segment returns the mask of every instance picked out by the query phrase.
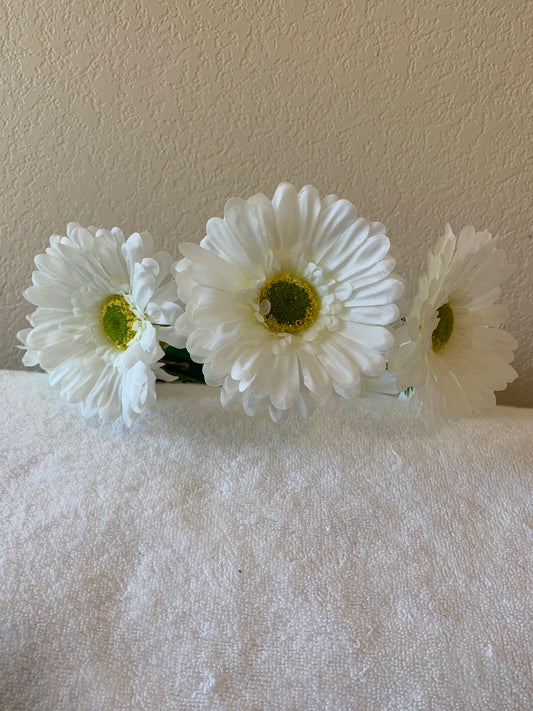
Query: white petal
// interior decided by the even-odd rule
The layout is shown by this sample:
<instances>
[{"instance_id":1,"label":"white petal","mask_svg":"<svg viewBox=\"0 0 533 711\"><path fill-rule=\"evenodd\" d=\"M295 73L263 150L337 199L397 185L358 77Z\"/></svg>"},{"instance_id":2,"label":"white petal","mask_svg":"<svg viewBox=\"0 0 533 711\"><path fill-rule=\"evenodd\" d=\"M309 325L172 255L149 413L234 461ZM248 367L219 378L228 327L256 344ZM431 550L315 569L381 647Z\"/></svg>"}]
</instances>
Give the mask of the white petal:
<instances>
[{"instance_id":1,"label":"white petal","mask_svg":"<svg viewBox=\"0 0 533 711\"><path fill-rule=\"evenodd\" d=\"M238 267L248 273L254 270L254 262L250 257L245 246L246 242L246 226L238 224L239 220L235 217L234 226L230 226L229 220L237 211L236 206L230 203L226 208L225 219L217 218L211 218L208 222L206 228L207 233L201 242L201 246L228 262ZM251 251L256 246L257 237L252 233L249 239Z\"/></svg>"},{"instance_id":2,"label":"white petal","mask_svg":"<svg viewBox=\"0 0 533 711\"><path fill-rule=\"evenodd\" d=\"M391 277L359 289L355 292L352 300L352 304L360 306L367 306L384 304L388 304L393 302L402 295L404 286L402 282L398 279Z\"/></svg>"},{"instance_id":3,"label":"white petal","mask_svg":"<svg viewBox=\"0 0 533 711\"><path fill-rule=\"evenodd\" d=\"M190 279L199 284L235 292L247 289L249 281L238 268L198 245L190 243L184 243L179 246L182 254L189 259L190 263L187 267L187 273Z\"/></svg>"},{"instance_id":4,"label":"white petal","mask_svg":"<svg viewBox=\"0 0 533 711\"><path fill-rule=\"evenodd\" d=\"M354 251L354 258L357 269L357 272L362 271L382 260L387 254L390 247L390 243L388 237L382 233L377 235L370 236L360 248Z\"/></svg>"},{"instance_id":5,"label":"white petal","mask_svg":"<svg viewBox=\"0 0 533 711\"><path fill-rule=\"evenodd\" d=\"M146 313L154 323L161 325L167 325L174 324L179 316L183 313L182 307L174 302L166 301L159 303L152 301L146 306Z\"/></svg>"},{"instance_id":6,"label":"white petal","mask_svg":"<svg viewBox=\"0 0 533 711\"><path fill-rule=\"evenodd\" d=\"M352 396L356 396L360 390L360 372L342 350L337 347L333 342L327 342L322 345L322 353L318 355L319 361L328 372L334 383L340 387Z\"/></svg>"},{"instance_id":7,"label":"white petal","mask_svg":"<svg viewBox=\"0 0 533 711\"><path fill-rule=\"evenodd\" d=\"M269 248L267 236L254 215L250 210L247 202L239 198L233 198L226 203L224 214L224 220L234 237L234 241L237 241L243 255L242 260L243 265L251 272L255 272L264 259Z\"/></svg>"},{"instance_id":8,"label":"white petal","mask_svg":"<svg viewBox=\"0 0 533 711\"><path fill-rule=\"evenodd\" d=\"M314 412L317 406L309 391L305 387L300 390L297 406L297 411L300 416L305 419L309 418Z\"/></svg>"},{"instance_id":9,"label":"white petal","mask_svg":"<svg viewBox=\"0 0 533 711\"><path fill-rule=\"evenodd\" d=\"M347 338L340 333L335 333L331 341L345 353L348 354L350 359L363 374L372 377L377 377L382 375L385 370L385 360L383 356L370 349Z\"/></svg>"},{"instance_id":10,"label":"white petal","mask_svg":"<svg viewBox=\"0 0 533 711\"><path fill-rule=\"evenodd\" d=\"M155 382L155 373L145 364L139 362L130 370L125 375L123 379L122 394L122 409L124 421L128 427L140 413L153 407L156 399Z\"/></svg>"},{"instance_id":11,"label":"white petal","mask_svg":"<svg viewBox=\"0 0 533 711\"><path fill-rule=\"evenodd\" d=\"M150 259L146 259L139 263L133 264L132 287L132 300L138 308L144 310L148 303L151 299L156 289L157 273L159 268L157 262Z\"/></svg>"},{"instance_id":12,"label":"white petal","mask_svg":"<svg viewBox=\"0 0 533 711\"><path fill-rule=\"evenodd\" d=\"M91 250L94 243L94 235L91 231L75 223L69 223L67 226L67 233L69 238L76 246L85 250Z\"/></svg>"},{"instance_id":13,"label":"white petal","mask_svg":"<svg viewBox=\"0 0 533 711\"><path fill-rule=\"evenodd\" d=\"M192 355L204 356L213 351L213 352L230 342L234 342L238 343L238 338L241 328L239 322L235 323L223 323L213 327L198 329L194 330L187 340L186 346L188 351Z\"/></svg>"},{"instance_id":14,"label":"white petal","mask_svg":"<svg viewBox=\"0 0 533 711\"><path fill-rule=\"evenodd\" d=\"M151 367L155 375L157 380L161 380L165 382L175 382L180 378L177 376L171 375L166 372L163 367L157 364L153 364Z\"/></svg>"},{"instance_id":15,"label":"white petal","mask_svg":"<svg viewBox=\"0 0 533 711\"><path fill-rule=\"evenodd\" d=\"M39 363L44 370L49 370L55 368L64 362L74 358L82 357L87 350L87 346L74 341L67 337L56 341L51 345L47 346L40 351Z\"/></svg>"},{"instance_id":16,"label":"white petal","mask_svg":"<svg viewBox=\"0 0 533 711\"><path fill-rule=\"evenodd\" d=\"M376 393L390 395L399 395L400 391L397 382L395 373L386 372L381 377L365 377L364 382L364 389L365 393Z\"/></svg>"},{"instance_id":17,"label":"white petal","mask_svg":"<svg viewBox=\"0 0 533 711\"><path fill-rule=\"evenodd\" d=\"M134 274L134 265L141 262L145 255L143 240L139 233L133 233L121 247L122 254L131 280ZM152 256L147 251L146 256Z\"/></svg>"},{"instance_id":18,"label":"white petal","mask_svg":"<svg viewBox=\"0 0 533 711\"><path fill-rule=\"evenodd\" d=\"M56 309L64 311L71 311L71 301L69 292L65 289L52 286L45 287L43 286L31 286L25 290L23 295L26 300L35 305L43 307Z\"/></svg>"},{"instance_id":19,"label":"white petal","mask_svg":"<svg viewBox=\"0 0 533 711\"><path fill-rule=\"evenodd\" d=\"M39 364L39 351L27 350L24 354L22 360L23 365L27 367L31 367L35 366Z\"/></svg>"},{"instance_id":20,"label":"white petal","mask_svg":"<svg viewBox=\"0 0 533 711\"><path fill-rule=\"evenodd\" d=\"M168 302L179 302L177 291L177 286L174 278L159 285L152 299L152 303L162 304Z\"/></svg>"},{"instance_id":21,"label":"white petal","mask_svg":"<svg viewBox=\"0 0 533 711\"><path fill-rule=\"evenodd\" d=\"M314 241L319 216L321 209L321 203L319 193L315 187L307 185L298 194L298 211L299 215L298 240L305 244L310 244Z\"/></svg>"},{"instance_id":22,"label":"white petal","mask_svg":"<svg viewBox=\"0 0 533 711\"><path fill-rule=\"evenodd\" d=\"M153 325L147 322L145 323L141 337L140 344L144 351L152 353L158 341L157 338L157 332Z\"/></svg>"},{"instance_id":23,"label":"white petal","mask_svg":"<svg viewBox=\"0 0 533 711\"><path fill-rule=\"evenodd\" d=\"M263 351L259 348L248 347L239 349L231 368L231 377L236 381L248 381L253 379L259 370L258 363L263 355Z\"/></svg>"},{"instance_id":24,"label":"white petal","mask_svg":"<svg viewBox=\"0 0 533 711\"><path fill-rule=\"evenodd\" d=\"M322 209L325 210L335 202L339 199L335 194L328 194L322 201Z\"/></svg>"},{"instance_id":25,"label":"white petal","mask_svg":"<svg viewBox=\"0 0 533 711\"><path fill-rule=\"evenodd\" d=\"M164 343L178 349L184 348L186 343L186 337L177 332L174 326L156 326L157 338L160 343Z\"/></svg>"},{"instance_id":26,"label":"white petal","mask_svg":"<svg viewBox=\"0 0 533 711\"><path fill-rule=\"evenodd\" d=\"M303 383L309 390L320 398L325 398L331 393L332 387L331 378L328 371L320 362L315 354L302 349L298 352L303 378Z\"/></svg>"},{"instance_id":27,"label":"white petal","mask_svg":"<svg viewBox=\"0 0 533 711\"><path fill-rule=\"evenodd\" d=\"M383 352L390 350L394 345L394 337L390 331L383 327L378 325L361 324L345 321L338 332L350 340L360 344L366 348L376 351Z\"/></svg>"},{"instance_id":28,"label":"white petal","mask_svg":"<svg viewBox=\"0 0 533 711\"><path fill-rule=\"evenodd\" d=\"M354 306L348 309L344 317L345 320L361 323L383 325L388 325L396 321L399 317L399 308L394 304L386 304L377 306L376 305L368 306Z\"/></svg>"},{"instance_id":29,"label":"white petal","mask_svg":"<svg viewBox=\"0 0 533 711\"><path fill-rule=\"evenodd\" d=\"M298 241L299 228L298 195L294 186L288 183L282 183L277 188L272 199L272 203L276 218L277 231L279 236L281 249L289 253Z\"/></svg>"},{"instance_id":30,"label":"white petal","mask_svg":"<svg viewBox=\"0 0 533 711\"><path fill-rule=\"evenodd\" d=\"M311 254L314 262L320 263L324 255L328 250L332 242L342 237L343 233L355 222L357 215L354 207L348 200L338 200L320 214L316 235L313 241Z\"/></svg>"},{"instance_id":31,"label":"white petal","mask_svg":"<svg viewBox=\"0 0 533 711\"><path fill-rule=\"evenodd\" d=\"M100 407L106 402L113 392L117 375L114 371L113 366L109 364L105 364L91 388L89 392L82 402L82 414L86 417L90 417L97 413Z\"/></svg>"},{"instance_id":32,"label":"white petal","mask_svg":"<svg viewBox=\"0 0 533 711\"><path fill-rule=\"evenodd\" d=\"M251 391L245 391L242 397L242 402L243 408L246 414L250 416L253 416L266 406L268 406L268 403L265 398L254 398L251 393Z\"/></svg>"},{"instance_id":33,"label":"white petal","mask_svg":"<svg viewBox=\"0 0 533 711\"><path fill-rule=\"evenodd\" d=\"M257 222L258 229L264 236L265 242L265 246L272 250L277 250L281 249L281 244L276 221L276 215L271 201L264 194L256 194L247 200L247 204L248 208L255 218Z\"/></svg>"},{"instance_id":34,"label":"white petal","mask_svg":"<svg viewBox=\"0 0 533 711\"><path fill-rule=\"evenodd\" d=\"M375 264L367 268L356 273L352 270L352 266L348 264L344 265L338 272L339 279L348 280L354 290L360 289L366 286L377 282L383 280L389 276L395 266L395 260L391 257L386 257ZM403 293L404 282L400 278L395 277L400 283L402 287L401 293ZM358 266L353 266L354 271Z\"/></svg>"},{"instance_id":35,"label":"white petal","mask_svg":"<svg viewBox=\"0 0 533 711\"><path fill-rule=\"evenodd\" d=\"M284 410L289 408L296 402L300 386L298 362L296 355L294 351L289 351L288 353L276 356L275 355L269 381L269 393L270 399L274 407Z\"/></svg>"},{"instance_id":36,"label":"white petal","mask_svg":"<svg viewBox=\"0 0 533 711\"><path fill-rule=\"evenodd\" d=\"M170 274L172 265L176 260L167 252L163 250L159 250L151 254L151 258L157 262L159 267L158 271L159 275L158 281L158 285L161 285L167 278ZM145 248L146 251L146 245Z\"/></svg>"},{"instance_id":37,"label":"white petal","mask_svg":"<svg viewBox=\"0 0 533 711\"><path fill-rule=\"evenodd\" d=\"M255 320L251 306L246 304L235 304L215 306L210 308L198 307L192 302L187 308L187 312L198 328L204 328L216 325L223 322L231 323L248 319L253 323Z\"/></svg>"},{"instance_id":38,"label":"white petal","mask_svg":"<svg viewBox=\"0 0 533 711\"><path fill-rule=\"evenodd\" d=\"M269 413L273 422L278 423L284 420L287 416L288 412L287 410L279 409L275 407L271 404L269 407Z\"/></svg>"},{"instance_id":39,"label":"white petal","mask_svg":"<svg viewBox=\"0 0 533 711\"><path fill-rule=\"evenodd\" d=\"M351 263L353 253L367 238L369 231L369 223L363 218L359 217L354 220L336 240L332 240L324 251L321 259L321 263L339 276L343 278L344 264Z\"/></svg>"}]
</instances>

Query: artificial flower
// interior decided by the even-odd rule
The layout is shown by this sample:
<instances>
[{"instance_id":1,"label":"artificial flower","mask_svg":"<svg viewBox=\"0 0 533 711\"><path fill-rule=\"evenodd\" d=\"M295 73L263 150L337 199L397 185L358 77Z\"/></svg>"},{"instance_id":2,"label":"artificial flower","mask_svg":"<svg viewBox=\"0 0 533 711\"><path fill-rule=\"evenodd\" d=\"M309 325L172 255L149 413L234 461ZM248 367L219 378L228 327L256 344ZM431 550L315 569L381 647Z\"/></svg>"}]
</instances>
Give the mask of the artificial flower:
<instances>
[{"instance_id":1,"label":"artificial flower","mask_svg":"<svg viewBox=\"0 0 533 711\"><path fill-rule=\"evenodd\" d=\"M53 235L46 252L36 257L31 286L24 293L25 298L38 308L27 318L33 328L20 331L18 336L27 350L23 359L25 365L39 365L50 374L51 383L60 388L61 397L72 403L80 403L83 416L98 415L102 421L111 421L121 416L128 427L142 411L152 407L156 399L155 384L156 377L169 380L160 361L164 353L161 343L181 347L183 342L174 329L174 323L183 310L178 303L175 283L170 277L171 257L164 251L153 252L152 239L148 233L134 233L126 241L120 229L105 230L69 223L66 237Z\"/></svg>"},{"instance_id":2,"label":"artificial flower","mask_svg":"<svg viewBox=\"0 0 533 711\"><path fill-rule=\"evenodd\" d=\"M404 325L397 332L398 347L389 356L389 370L396 372L399 389L409 391L411 410L426 421L449 419L455 420L494 405L496 391L503 389L518 375L510 365L517 344L514 338L500 327L508 315L507 309L496 302L500 293L500 285L509 272L504 252L487 231L477 233L473 227L465 227L456 238L448 224L444 234L428 257L427 274L420 278L417 292Z\"/></svg>"},{"instance_id":3,"label":"artificial flower","mask_svg":"<svg viewBox=\"0 0 533 711\"><path fill-rule=\"evenodd\" d=\"M179 294L187 308L175 323L179 333L187 337L186 346L193 360L202 364L206 383L221 386L221 401L224 406L240 402L248 415L266 406L275 422L292 410L307 418L317 407L333 407L340 397L354 397L360 393L362 376L379 377L385 370L384 354L394 344L394 337L386 327L399 317L395 301L403 292L403 282L391 275L395 262L388 254L390 245L383 225L357 216L354 205L331 194L322 200L314 187L307 186L299 192L287 182L277 188L271 202L263 193L244 200L235 197L227 202L223 218L210 218L201 245L186 243L179 246L184 257L175 267Z\"/></svg>"}]
</instances>

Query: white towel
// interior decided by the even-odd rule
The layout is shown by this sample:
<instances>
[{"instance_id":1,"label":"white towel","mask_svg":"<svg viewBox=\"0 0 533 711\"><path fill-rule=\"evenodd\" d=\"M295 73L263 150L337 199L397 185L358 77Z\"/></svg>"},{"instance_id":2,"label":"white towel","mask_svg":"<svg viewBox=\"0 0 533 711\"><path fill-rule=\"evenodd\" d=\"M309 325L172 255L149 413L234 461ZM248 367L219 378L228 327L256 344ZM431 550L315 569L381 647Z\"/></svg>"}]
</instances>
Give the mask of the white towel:
<instances>
[{"instance_id":1,"label":"white towel","mask_svg":"<svg viewBox=\"0 0 533 711\"><path fill-rule=\"evenodd\" d=\"M198 385L159 385L156 411L139 419L129 431L119 423L104 426L83 421L76 408L62 403L43 374L0 371L1 413L0 478L0 708L4 711L96 711L200 709L242 710L437 709L533 709L533 453L533 411L499 407L481 416L429 433L408 418L402 403L386 397L344 403L334 416L318 413L310 420L272 424L267 414L251 418L221 409L217 390Z\"/></svg>"}]
</instances>

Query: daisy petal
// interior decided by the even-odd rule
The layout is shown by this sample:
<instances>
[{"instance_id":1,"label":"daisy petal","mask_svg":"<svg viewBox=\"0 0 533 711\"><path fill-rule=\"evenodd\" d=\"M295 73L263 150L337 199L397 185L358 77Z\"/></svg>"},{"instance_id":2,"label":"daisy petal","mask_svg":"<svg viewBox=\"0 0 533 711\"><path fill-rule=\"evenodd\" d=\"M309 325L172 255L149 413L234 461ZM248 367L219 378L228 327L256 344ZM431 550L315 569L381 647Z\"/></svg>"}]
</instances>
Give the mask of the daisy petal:
<instances>
[{"instance_id":1,"label":"daisy petal","mask_svg":"<svg viewBox=\"0 0 533 711\"><path fill-rule=\"evenodd\" d=\"M320 263L323 256L328 250L331 244L338 240L353 223L356 219L356 212L354 207L348 200L338 200L321 213L315 237L312 244L312 258L316 263Z\"/></svg>"},{"instance_id":2,"label":"daisy petal","mask_svg":"<svg viewBox=\"0 0 533 711\"><path fill-rule=\"evenodd\" d=\"M288 352L290 353L275 356L269 380L269 391L270 399L274 407L283 410L289 409L293 405L297 399L300 386L299 377L298 361L295 352Z\"/></svg>"},{"instance_id":3,"label":"daisy petal","mask_svg":"<svg viewBox=\"0 0 533 711\"><path fill-rule=\"evenodd\" d=\"M272 200L272 204L276 218L277 229L279 236L281 250L289 253L297 242L299 232L298 228L299 216L298 195L294 186L287 183L283 183L277 188Z\"/></svg>"}]
</instances>

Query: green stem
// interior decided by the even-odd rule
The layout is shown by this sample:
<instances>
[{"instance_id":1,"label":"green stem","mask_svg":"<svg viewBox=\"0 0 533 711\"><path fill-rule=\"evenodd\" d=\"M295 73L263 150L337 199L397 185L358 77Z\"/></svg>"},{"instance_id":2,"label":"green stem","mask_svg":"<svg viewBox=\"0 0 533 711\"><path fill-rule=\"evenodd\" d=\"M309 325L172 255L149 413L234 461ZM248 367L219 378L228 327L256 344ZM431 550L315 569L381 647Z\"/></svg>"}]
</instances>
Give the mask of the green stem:
<instances>
[{"instance_id":1,"label":"green stem","mask_svg":"<svg viewBox=\"0 0 533 711\"><path fill-rule=\"evenodd\" d=\"M190 355L186 349L177 349L171 346L162 344L165 351L165 355L160 362L164 364L164 369L168 374L179 377L179 381L184 382L203 383L205 382L202 371L202 365L192 361Z\"/></svg>"}]
</instances>

